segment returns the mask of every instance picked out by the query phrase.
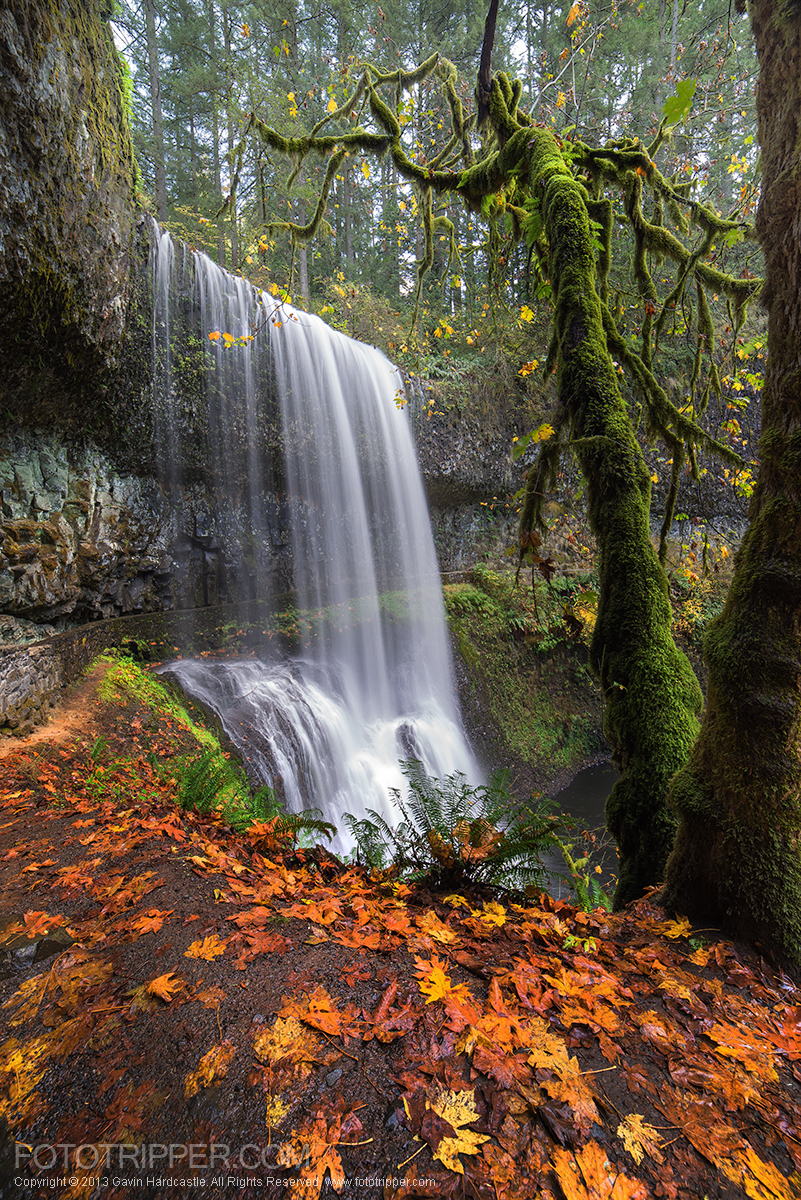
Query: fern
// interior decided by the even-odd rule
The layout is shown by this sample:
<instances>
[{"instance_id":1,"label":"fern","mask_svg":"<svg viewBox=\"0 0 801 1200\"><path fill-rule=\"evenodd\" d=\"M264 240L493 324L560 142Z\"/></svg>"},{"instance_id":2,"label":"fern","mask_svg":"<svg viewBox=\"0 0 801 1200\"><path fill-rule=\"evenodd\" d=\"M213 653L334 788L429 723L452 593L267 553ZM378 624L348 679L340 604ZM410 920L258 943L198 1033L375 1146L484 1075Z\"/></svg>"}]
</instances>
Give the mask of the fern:
<instances>
[{"instance_id":1,"label":"fern","mask_svg":"<svg viewBox=\"0 0 801 1200\"><path fill-rule=\"evenodd\" d=\"M230 763L217 752L208 751L184 768L178 798L180 808L204 814L219 810L224 821L237 832L246 832L255 822L272 823L272 833L278 841L296 841L301 833L318 834L331 839L336 831L335 826L324 820L321 811L315 808L298 813L288 813L284 811L273 789L265 784L254 792L244 772Z\"/></svg>"},{"instance_id":2,"label":"fern","mask_svg":"<svg viewBox=\"0 0 801 1200\"><path fill-rule=\"evenodd\" d=\"M439 780L428 775L420 761L412 758L401 765L409 786L406 796L391 788L393 802L402 819L394 827L371 809L362 821L348 815L344 818L357 844L357 859L376 869L385 869L389 860L402 877L424 881L435 889L450 889L465 884L477 884L521 890L545 887L548 875L540 860L544 851L556 843L556 820L550 810L550 802L541 800L523 806L509 793L509 772L497 771L486 785L471 786L460 771Z\"/></svg>"}]
</instances>

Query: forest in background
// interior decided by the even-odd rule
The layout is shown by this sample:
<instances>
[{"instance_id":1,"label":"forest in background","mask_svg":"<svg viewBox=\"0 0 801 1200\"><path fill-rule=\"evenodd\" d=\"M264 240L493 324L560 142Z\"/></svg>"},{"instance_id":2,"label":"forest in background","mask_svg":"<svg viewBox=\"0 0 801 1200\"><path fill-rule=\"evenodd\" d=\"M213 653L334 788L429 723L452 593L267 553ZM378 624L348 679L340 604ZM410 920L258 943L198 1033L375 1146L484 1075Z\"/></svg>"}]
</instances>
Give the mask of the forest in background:
<instances>
[{"instance_id":1,"label":"forest in background","mask_svg":"<svg viewBox=\"0 0 801 1200\"><path fill-rule=\"evenodd\" d=\"M537 389L530 339L538 324L545 358L550 289L502 206L488 200L474 213L453 195L439 199L436 212L454 225L456 254L444 232L434 239L434 265L424 284L420 321L410 330L416 264L426 254L415 188L400 178L390 155L379 162L354 150L336 173L324 218L312 243L297 243L275 223L312 219L326 167L325 159L306 158L291 188L286 187L292 165L253 138L246 149L235 197L231 199L232 161L250 112L286 136L308 133L350 95L363 62L383 70L410 69L437 50L459 69L459 98L470 111L486 14L463 2L371 5L262 3L208 0L119 0L114 19L115 37L131 69L130 111L141 181L140 199L173 233L256 284L317 312L337 328L381 347L398 363L430 378L457 383L482 371L499 346L519 371L520 385ZM701 13L678 1L641 4L622 2L500 6L493 64L523 82L523 106L535 122L555 130L567 151L576 139L596 145L634 135L650 142L671 102L689 110L655 160L661 172L735 221L752 221L759 195L754 94L757 66L749 21L722 2ZM741 449L755 432L736 412L758 377L762 327L759 321L736 337L723 302L715 314L718 361L730 394L713 431ZM434 162L451 119L439 82L430 76L404 92L398 113L405 150L417 164ZM672 396L692 393L698 314L688 300L672 329L663 367ZM634 339L639 329L641 298L621 253L632 236L620 219L613 268L617 318ZM761 274L761 256L754 240L728 237L712 253L711 263L730 274ZM667 292L674 282L666 269L662 283ZM354 110L348 120L355 127L363 114ZM748 489L751 471L739 481Z\"/></svg>"}]
</instances>

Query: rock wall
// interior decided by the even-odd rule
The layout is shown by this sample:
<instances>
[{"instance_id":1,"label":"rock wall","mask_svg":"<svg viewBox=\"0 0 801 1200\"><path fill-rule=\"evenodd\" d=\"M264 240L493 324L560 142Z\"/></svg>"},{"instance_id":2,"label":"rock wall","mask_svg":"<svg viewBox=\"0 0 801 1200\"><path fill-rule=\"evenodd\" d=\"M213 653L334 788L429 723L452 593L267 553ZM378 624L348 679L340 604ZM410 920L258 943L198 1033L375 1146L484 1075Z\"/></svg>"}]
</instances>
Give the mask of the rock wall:
<instances>
[{"instance_id":1,"label":"rock wall","mask_svg":"<svg viewBox=\"0 0 801 1200\"><path fill-rule=\"evenodd\" d=\"M0 624L0 642L16 642L36 634L36 622L63 627L131 613L202 607L236 600L246 592L250 564L242 561L240 542L225 530L242 527L247 518L236 498L214 496L201 481L171 493L151 476L123 473L99 447L67 440L57 431L21 431L0 438L0 532L0 611L8 619ZM266 566L277 593L287 591L292 581L286 506L272 497L276 533Z\"/></svg>"},{"instance_id":2,"label":"rock wall","mask_svg":"<svg viewBox=\"0 0 801 1200\"><path fill-rule=\"evenodd\" d=\"M226 647L237 653L251 653L275 635L275 614L288 598L278 596L272 604L258 606L244 615L240 606L218 606L183 612L162 612L118 618L56 633L50 630L48 636L34 645L20 646L0 646L0 735L24 735L45 718L61 690L71 684L97 655L113 647L121 647L141 659L163 660L179 653L199 653Z\"/></svg>"},{"instance_id":3,"label":"rock wall","mask_svg":"<svg viewBox=\"0 0 801 1200\"><path fill-rule=\"evenodd\" d=\"M0 399L5 419L80 421L114 398L113 370L120 362L140 247L134 201L135 169L126 113L127 71L114 48L108 21L112 5L102 0L9 0L0 11L0 313L5 334L0 345Z\"/></svg>"}]
</instances>

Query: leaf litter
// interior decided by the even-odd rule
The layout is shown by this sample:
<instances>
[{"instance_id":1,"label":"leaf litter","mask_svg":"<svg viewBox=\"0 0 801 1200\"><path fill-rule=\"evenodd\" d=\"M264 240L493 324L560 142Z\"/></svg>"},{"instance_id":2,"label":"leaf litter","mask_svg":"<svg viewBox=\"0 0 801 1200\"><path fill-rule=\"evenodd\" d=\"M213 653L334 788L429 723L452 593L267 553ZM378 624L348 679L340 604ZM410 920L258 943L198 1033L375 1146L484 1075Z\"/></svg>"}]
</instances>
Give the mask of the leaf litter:
<instances>
[{"instance_id":1,"label":"leaf litter","mask_svg":"<svg viewBox=\"0 0 801 1200\"><path fill-rule=\"evenodd\" d=\"M71 1198L184 1195L193 1184L219 1196L385 1198L474 1197L478 1200L701 1200L801 1200L801 996L792 981L747 949L670 919L646 898L620 915L584 911L543 894L519 904L486 892L440 897L339 862L321 848L303 850L275 838L263 824L237 835L215 813L203 817L176 809L177 781L158 764L192 751L186 730L134 702L94 701L89 679L83 725L65 747L38 740L5 753L0 791L0 946L43 946L59 931L66 940L40 961L7 948L0 963L0 1119L9 1141L0 1165L16 1162L32 1182L7 1193L22 1198L42 1192ZM101 736L115 761L98 790L91 746ZM59 1167L31 1157L41 1146L71 1146Z\"/></svg>"}]
</instances>

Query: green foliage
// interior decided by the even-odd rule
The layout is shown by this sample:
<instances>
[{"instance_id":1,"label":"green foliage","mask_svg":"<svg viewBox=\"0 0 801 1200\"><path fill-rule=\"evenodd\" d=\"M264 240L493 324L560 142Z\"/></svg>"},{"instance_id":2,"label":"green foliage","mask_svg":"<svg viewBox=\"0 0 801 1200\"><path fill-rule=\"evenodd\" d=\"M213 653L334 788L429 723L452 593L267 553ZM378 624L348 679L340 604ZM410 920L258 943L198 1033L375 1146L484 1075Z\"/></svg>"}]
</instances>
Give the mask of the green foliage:
<instances>
[{"instance_id":1,"label":"green foliage","mask_svg":"<svg viewBox=\"0 0 801 1200\"><path fill-rule=\"evenodd\" d=\"M129 655L114 649L99 657L98 661L110 664L99 687L99 697L105 701L122 699L128 695L157 712L167 715L191 731L198 743L209 749L217 748L219 744L216 736L192 719L186 708L159 679L146 670Z\"/></svg>"},{"instance_id":2,"label":"green foliage","mask_svg":"<svg viewBox=\"0 0 801 1200\"><path fill-rule=\"evenodd\" d=\"M404 798L398 789L391 789L401 821L395 828L371 809L368 818L358 820L347 814L344 818L357 843L359 859L375 869L386 869L388 862L399 876L423 882L439 891L477 884L518 890L543 888L548 875L540 860L543 853L556 842L557 821L550 810L550 801L537 798L524 805L512 797L508 788L508 772L495 772L487 784L472 786L459 771L440 780L428 776L419 760L411 759L401 765L409 786Z\"/></svg>"},{"instance_id":3,"label":"green foliage","mask_svg":"<svg viewBox=\"0 0 801 1200\"><path fill-rule=\"evenodd\" d=\"M612 897L602 886L598 878L601 869L590 850L585 849L584 853L573 857L575 845L557 838L558 845L567 867L571 884L580 907L586 911L591 911L600 907L611 912L613 905Z\"/></svg>"},{"instance_id":4,"label":"green foliage","mask_svg":"<svg viewBox=\"0 0 801 1200\"><path fill-rule=\"evenodd\" d=\"M201 814L207 814L218 811L225 822L238 832L246 831L254 822L272 822L271 833L280 840L290 838L294 841L303 833L323 835L331 839L336 827L322 819L322 814L316 807L299 813L285 813L271 786L262 786L254 791L243 771L232 763L218 750L208 750L200 758L187 760L181 764L178 803L181 808Z\"/></svg>"},{"instance_id":5,"label":"green foliage","mask_svg":"<svg viewBox=\"0 0 801 1200\"><path fill-rule=\"evenodd\" d=\"M586 573L550 586L540 577L535 590L514 584L514 573L477 565L468 581L444 586L446 613L460 654L470 670L477 712L491 719L511 757L549 771L570 770L599 749L600 701L597 686L590 678L584 665L594 617L593 575Z\"/></svg>"},{"instance_id":6,"label":"green foliage","mask_svg":"<svg viewBox=\"0 0 801 1200\"><path fill-rule=\"evenodd\" d=\"M692 79L685 79L678 82L676 88L676 93L667 98L662 107L662 112L666 126L674 127L681 123L689 115L698 80Z\"/></svg>"}]
</instances>

